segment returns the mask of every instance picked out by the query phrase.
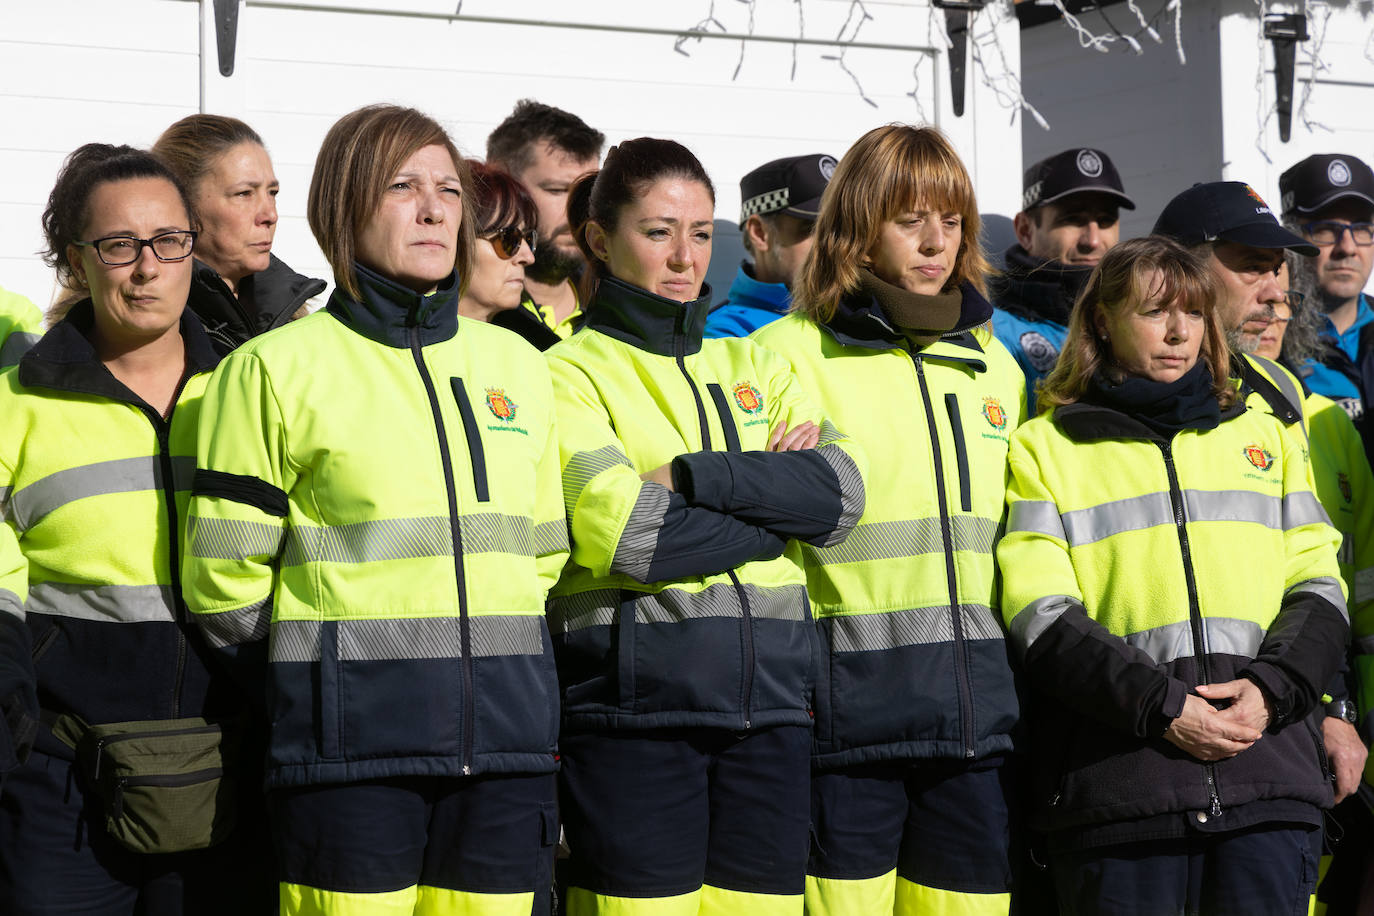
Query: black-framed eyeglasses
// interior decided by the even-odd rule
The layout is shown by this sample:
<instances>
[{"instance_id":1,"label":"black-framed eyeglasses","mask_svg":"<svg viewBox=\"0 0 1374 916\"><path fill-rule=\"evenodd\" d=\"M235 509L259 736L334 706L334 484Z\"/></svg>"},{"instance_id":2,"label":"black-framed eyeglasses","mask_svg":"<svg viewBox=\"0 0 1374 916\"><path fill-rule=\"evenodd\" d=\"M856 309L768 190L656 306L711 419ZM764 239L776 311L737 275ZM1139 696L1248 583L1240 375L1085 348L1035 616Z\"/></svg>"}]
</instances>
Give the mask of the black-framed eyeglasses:
<instances>
[{"instance_id":1,"label":"black-framed eyeglasses","mask_svg":"<svg viewBox=\"0 0 1374 916\"><path fill-rule=\"evenodd\" d=\"M1374 223L1366 222L1349 223L1332 220L1305 223L1303 230L1308 239L1315 244L1323 246L1337 244L1344 233L1349 232L1355 244L1362 247L1374 245Z\"/></svg>"},{"instance_id":2,"label":"black-framed eyeglasses","mask_svg":"<svg viewBox=\"0 0 1374 916\"><path fill-rule=\"evenodd\" d=\"M192 253L197 232L193 230L176 230L159 234L147 240L129 236L109 236L89 241L76 241L77 246L94 248L101 262L108 266L124 266L136 262L140 257L145 246L150 247L158 260L162 262L176 262L184 259Z\"/></svg>"},{"instance_id":3,"label":"black-framed eyeglasses","mask_svg":"<svg viewBox=\"0 0 1374 916\"><path fill-rule=\"evenodd\" d=\"M488 233L484 233L483 237L490 241L499 257L506 261L518 253L521 241L527 242L532 252L536 243L536 232L532 229L523 233L518 226L511 225Z\"/></svg>"}]
</instances>

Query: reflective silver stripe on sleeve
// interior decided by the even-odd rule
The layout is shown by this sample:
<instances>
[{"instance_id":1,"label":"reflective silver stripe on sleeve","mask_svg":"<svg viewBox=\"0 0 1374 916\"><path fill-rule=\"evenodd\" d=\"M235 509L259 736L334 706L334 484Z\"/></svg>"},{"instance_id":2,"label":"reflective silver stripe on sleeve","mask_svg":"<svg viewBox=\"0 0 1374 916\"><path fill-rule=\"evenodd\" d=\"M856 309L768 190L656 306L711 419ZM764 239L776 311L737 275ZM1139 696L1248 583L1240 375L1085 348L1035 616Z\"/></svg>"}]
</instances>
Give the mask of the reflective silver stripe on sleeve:
<instances>
[{"instance_id":1,"label":"reflective silver stripe on sleeve","mask_svg":"<svg viewBox=\"0 0 1374 916\"><path fill-rule=\"evenodd\" d=\"M1013 640L1024 652L1032 646L1036 639L1066 611L1072 608L1082 609L1082 603L1077 599L1063 595L1052 595L1037 599L1024 607L1011 622L1009 629Z\"/></svg>"},{"instance_id":2,"label":"reflective silver stripe on sleeve","mask_svg":"<svg viewBox=\"0 0 1374 916\"><path fill-rule=\"evenodd\" d=\"M40 340L40 335L21 331L15 331L8 335L0 349L0 368L5 368L16 365L27 351Z\"/></svg>"},{"instance_id":3,"label":"reflective silver stripe on sleeve","mask_svg":"<svg viewBox=\"0 0 1374 916\"><path fill-rule=\"evenodd\" d=\"M36 524L49 513L69 503L85 498L116 493L156 490L163 488L161 463L157 456L141 456L93 463L58 471L13 492L7 504L7 518L11 519L21 534ZM178 490L188 489L195 470L194 457L174 456L171 460L173 468L173 487Z\"/></svg>"},{"instance_id":4,"label":"reflective silver stripe on sleeve","mask_svg":"<svg viewBox=\"0 0 1374 916\"><path fill-rule=\"evenodd\" d=\"M105 585L98 586L48 582L30 585L27 607L29 612L107 623L169 622L176 620L174 591L171 587L158 585L126 586Z\"/></svg>"},{"instance_id":5,"label":"reflective silver stripe on sleeve","mask_svg":"<svg viewBox=\"0 0 1374 916\"><path fill-rule=\"evenodd\" d=\"M841 511L835 528L822 546L828 547L844 540L854 527L863 513L866 501L864 484L856 465L850 456L837 445L826 445L816 452L828 463L835 472L839 482L841 498Z\"/></svg>"},{"instance_id":6,"label":"reflective silver stripe on sleeve","mask_svg":"<svg viewBox=\"0 0 1374 916\"><path fill-rule=\"evenodd\" d=\"M1357 571L1354 576L1354 593L1353 602L1359 604L1374 599L1374 567L1368 567Z\"/></svg>"},{"instance_id":7,"label":"reflective silver stripe on sleeve","mask_svg":"<svg viewBox=\"0 0 1374 916\"><path fill-rule=\"evenodd\" d=\"M454 617L390 619L351 619L337 621L337 650L339 661L389 661L461 658L460 620ZM476 615L469 618L470 645L472 657L493 657L544 654L543 615ZM320 639L321 621L278 620L272 624L269 658L272 662L317 662L321 660Z\"/></svg>"},{"instance_id":8,"label":"reflective silver stripe on sleeve","mask_svg":"<svg viewBox=\"0 0 1374 916\"><path fill-rule=\"evenodd\" d=\"M612 625L618 620L622 596L634 603L635 621L639 624L673 624L688 620L718 617L740 619L744 615L739 590L731 583L718 583L696 592L670 587L657 592L632 597L637 593L612 589L602 589L551 598L549 602L550 629L558 635L592 627ZM802 622L805 618L805 586L792 585L767 588L746 584L741 587L748 601L751 618Z\"/></svg>"},{"instance_id":9,"label":"reflective silver stripe on sleeve","mask_svg":"<svg viewBox=\"0 0 1374 916\"><path fill-rule=\"evenodd\" d=\"M1067 541L1064 525L1055 502L1040 500L1018 500L1010 504L1007 528L1007 533L1018 532L1037 533Z\"/></svg>"},{"instance_id":10,"label":"reflective silver stripe on sleeve","mask_svg":"<svg viewBox=\"0 0 1374 916\"><path fill-rule=\"evenodd\" d=\"M591 480L604 471L615 466L624 466L633 469L633 465L620 449L609 445L595 450L576 453L569 459L562 472L562 481L565 505L565 512L568 518L572 517L578 500L586 486Z\"/></svg>"},{"instance_id":11,"label":"reflective silver stripe on sleeve","mask_svg":"<svg viewBox=\"0 0 1374 916\"><path fill-rule=\"evenodd\" d=\"M535 526L533 530L534 551L537 556L543 556L561 551L566 552L569 548L569 542L567 524L566 520L561 520L541 523Z\"/></svg>"},{"instance_id":12,"label":"reflective silver stripe on sleeve","mask_svg":"<svg viewBox=\"0 0 1374 916\"><path fill-rule=\"evenodd\" d=\"M282 561L285 566L295 566L313 562L359 563L401 559L452 556L453 546L450 520L444 516L375 520L331 527L292 526L287 533ZM534 556L533 530L528 518L491 513L476 513L459 517L464 554L505 553L521 556Z\"/></svg>"},{"instance_id":13,"label":"reflective silver stripe on sleeve","mask_svg":"<svg viewBox=\"0 0 1374 916\"><path fill-rule=\"evenodd\" d=\"M879 651L908 646L954 642L954 628L949 606L933 606L924 608L879 613L844 615L831 618L832 647L835 652ZM968 640L1005 639L1005 634L992 609L983 605L971 604L958 606L964 637Z\"/></svg>"},{"instance_id":14,"label":"reflective silver stripe on sleeve","mask_svg":"<svg viewBox=\"0 0 1374 916\"><path fill-rule=\"evenodd\" d=\"M1331 525L1327 514L1314 494L1300 491L1284 495L1282 503L1282 527L1285 531L1306 525L1319 524Z\"/></svg>"},{"instance_id":15,"label":"reflective silver stripe on sleeve","mask_svg":"<svg viewBox=\"0 0 1374 916\"><path fill-rule=\"evenodd\" d=\"M820 426L818 442L816 447L819 449L824 448L832 443L848 438L848 437L837 429L829 419L823 419Z\"/></svg>"},{"instance_id":16,"label":"reflective silver stripe on sleeve","mask_svg":"<svg viewBox=\"0 0 1374 916\"><path fill-rule=\"evenodd\" d=\"M1063 513L1061 519L1068 543L1074 547L1096 542L1121 533L1175 523L1169 493L1157 492Z\"/></svg>"},{"instance_id":17,"label":"reflective silver stripe on sleeve","mask_svg":"<svg viewBox=\"0 0 1374 916\"><path fill-rule=\"evenodd\" d=\"M17 594L7 589L0 589L0 612L11 614L21 620L25 620L25 611L24 604L19 598Z\"/></svg>"},{"instance_id":18,"label":"reflective silver stripe on sleeve","mask_svg":"<svg viewBox=\"0 0 1374 916\"><path fill-rule=\"evenodd\" d=\"M1187 490L1184 494L1185 511L1189 522L1239 522L1252 523L1276 530L1281 530L1283 512L1278 498L1248 490L1211 491Z\"/></svg>"},{"instance_id":19,"label":"reflective silver stripe on sleeve","mask_svg":"<svg viewBox=\"0 0 1374 916\"><path fill-rule=\"evenodd\" d=\"M273 602L270 596L262 600L241 608L225 611L196 613L194 617L207 643L217 649L258 641L267 637L269 633Z\"/></svg>"},{"instance_id":20,"label":"reflective silver stripe on sleeve","mask_svg":"<svg viewBox=\"0 0 1374 916\"><path fill-rule=\"evenodd\" d=\"M1146 654L1158 664L1169 664L1179 659L1197 656L1190 620L1184 620L1130 634L1124 637L1125 642ZM1208 652L1253 658L1258 652L1266 631L1257 622L1230 618L1204 618L1203 623Z\"/></svg>"},{"instance_id":21,"label":"reflective silver stripe on sleeve","mask_svg":"<svg viewBox=\"0 0 1374 916\"><path fill-rule=\"evenodd\" d=\"M1299 583L1285 591L1285 598L1295 593L1310 593L1318 596L1326 600L1339 610L1345 620L1349 623L1349 615L1341 583L1334 577L1316 577Z\"/></svg>"},{"instance_id":22,"label":"reflective silver stripe on sleeve","mask_svg":"<svg viewBox=\"0 0 1374 916\"><path fill-rule=\"evenodd\" d=\"M844 542L828 548L817 548L803 544L803 553L813 562L824 565L902 558L943 553L944 547L941 523L938 517L859 524ZM993 520L971 516L953 516L950 520L954 550L990 554L995 544L998 524Z\"/></svg>"},{"instance_id":23,"label":"reflective silver stripe on sleeve","mask_svg":"<svg viewBox=\"0 0 1374 916\"><path fill-rule=\"evenodd\" d=\"M276 557L280 549L285 531L285 523L270 524L234 519L192 517L188 523L188 538L191 556L207 559L243 560L256 556Z\"/></svg>"},{"instance_id":24,"label":"reflective silver stripe on sleeve","mask_svg":"<svg viewBox=\"0 0 1374 916\"><path fill-rule=\"evenodd\" d=\"M657 548L659 535L669 506L669 491L661 485L653 482L643 482L634 506L625 524L610 565L610 572L626 574L640 581L647 580L648 571Z\"/></svg>"}]
</instances>

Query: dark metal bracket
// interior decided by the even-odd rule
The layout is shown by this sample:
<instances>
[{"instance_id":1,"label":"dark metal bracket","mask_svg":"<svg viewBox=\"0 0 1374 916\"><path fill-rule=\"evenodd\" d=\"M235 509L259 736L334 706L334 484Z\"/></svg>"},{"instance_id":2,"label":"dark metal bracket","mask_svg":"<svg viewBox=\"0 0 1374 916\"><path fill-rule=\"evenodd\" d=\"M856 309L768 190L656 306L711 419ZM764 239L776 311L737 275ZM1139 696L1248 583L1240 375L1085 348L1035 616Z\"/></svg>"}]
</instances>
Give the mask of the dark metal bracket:
<instances>
[{"instance_id":1,"label":"dark metal bracket","mask_svg":"<svg viewBox=\"0 0 1374 916\"><path fill-rule=\"evenodd\" d=\"M213 9L219 68L221 75L229 78L234 73L236 45L240 0L214 0Z\"/></svg>"},{"instance_id":2,"label":"dark metal bracket","mask_svg":"<svg viewBox=\"0 0 1374 916\"><path fill-rule=\"evenodd\" d=\"M967 75L968 36L972 15L985 8L985 0L933 0L934 6L944 10L946 28L951 44L948 54L949 58L952 108L956 117L962 117L965 110Z\"/></svg>"},{"instance_id":3,"label":"dark metal bracket","mask_svg":"<svg viewBox=\"0 0 1374 916\"><path fill-rule=\"evenodd\" d=\"M1306 16L1300 13L1268 14L1263 21L1263 36L1273 42L1276 97L1280 141L1287 143L1291 136L1291 128L1295 66L1296 45L1309 39Z\"/></svg>"}]
</instances>

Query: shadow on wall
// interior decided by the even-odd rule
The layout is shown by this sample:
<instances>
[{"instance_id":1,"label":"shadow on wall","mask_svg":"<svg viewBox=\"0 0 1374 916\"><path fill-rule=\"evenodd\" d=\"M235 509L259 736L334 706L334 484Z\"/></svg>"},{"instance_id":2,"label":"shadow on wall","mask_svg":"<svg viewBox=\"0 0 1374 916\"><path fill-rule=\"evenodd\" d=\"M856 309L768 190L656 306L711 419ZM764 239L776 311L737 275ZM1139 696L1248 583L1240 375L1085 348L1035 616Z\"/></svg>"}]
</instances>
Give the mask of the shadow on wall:
<instances>
[{"instance_id":1,"label":"shadow on wall","mask_svg":"<svg viewBox=\"0 0 1374 916\"><path fill-rule=\"evenodd\" d=\"M711 261L709 265L706 280L711 288L711 302L714 307L725 300L740 263L747 257L742 244L742 236L738 224L732 221L716 219L714 223Z\"/></svg>"}]
</instances>

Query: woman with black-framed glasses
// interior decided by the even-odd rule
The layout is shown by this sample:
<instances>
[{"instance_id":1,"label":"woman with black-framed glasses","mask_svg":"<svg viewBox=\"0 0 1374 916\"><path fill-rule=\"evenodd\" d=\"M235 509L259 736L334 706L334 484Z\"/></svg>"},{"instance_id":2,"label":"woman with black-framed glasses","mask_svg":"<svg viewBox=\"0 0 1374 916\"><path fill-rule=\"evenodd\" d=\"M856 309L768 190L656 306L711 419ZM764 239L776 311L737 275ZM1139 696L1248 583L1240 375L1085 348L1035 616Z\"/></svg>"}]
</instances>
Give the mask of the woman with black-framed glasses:
<instances>
[{"instance_id":1,"label":"woman with black-framed glasses","mask_svg":"<svg viewBox=\"0 0 1374 916\"><path fill-rule=\"evenodd\" d=\"M200 322L187 309L195 242L193 206L172 172L148 151L89 143L67 158L43 215L47 260L68 294L65 314L0 382L0 707L0 774L6 773L0 804L0 912L14 916L76 912L108 916L270 912L275 885L270 859L249 838L236 796L241 774L234 753L242 695L215 664L180 595L179 539L194 468L198 416L205 383L218 358ZM197 800L192 810L177 807L166 791Z\"/></svg>"}]
</instances>

